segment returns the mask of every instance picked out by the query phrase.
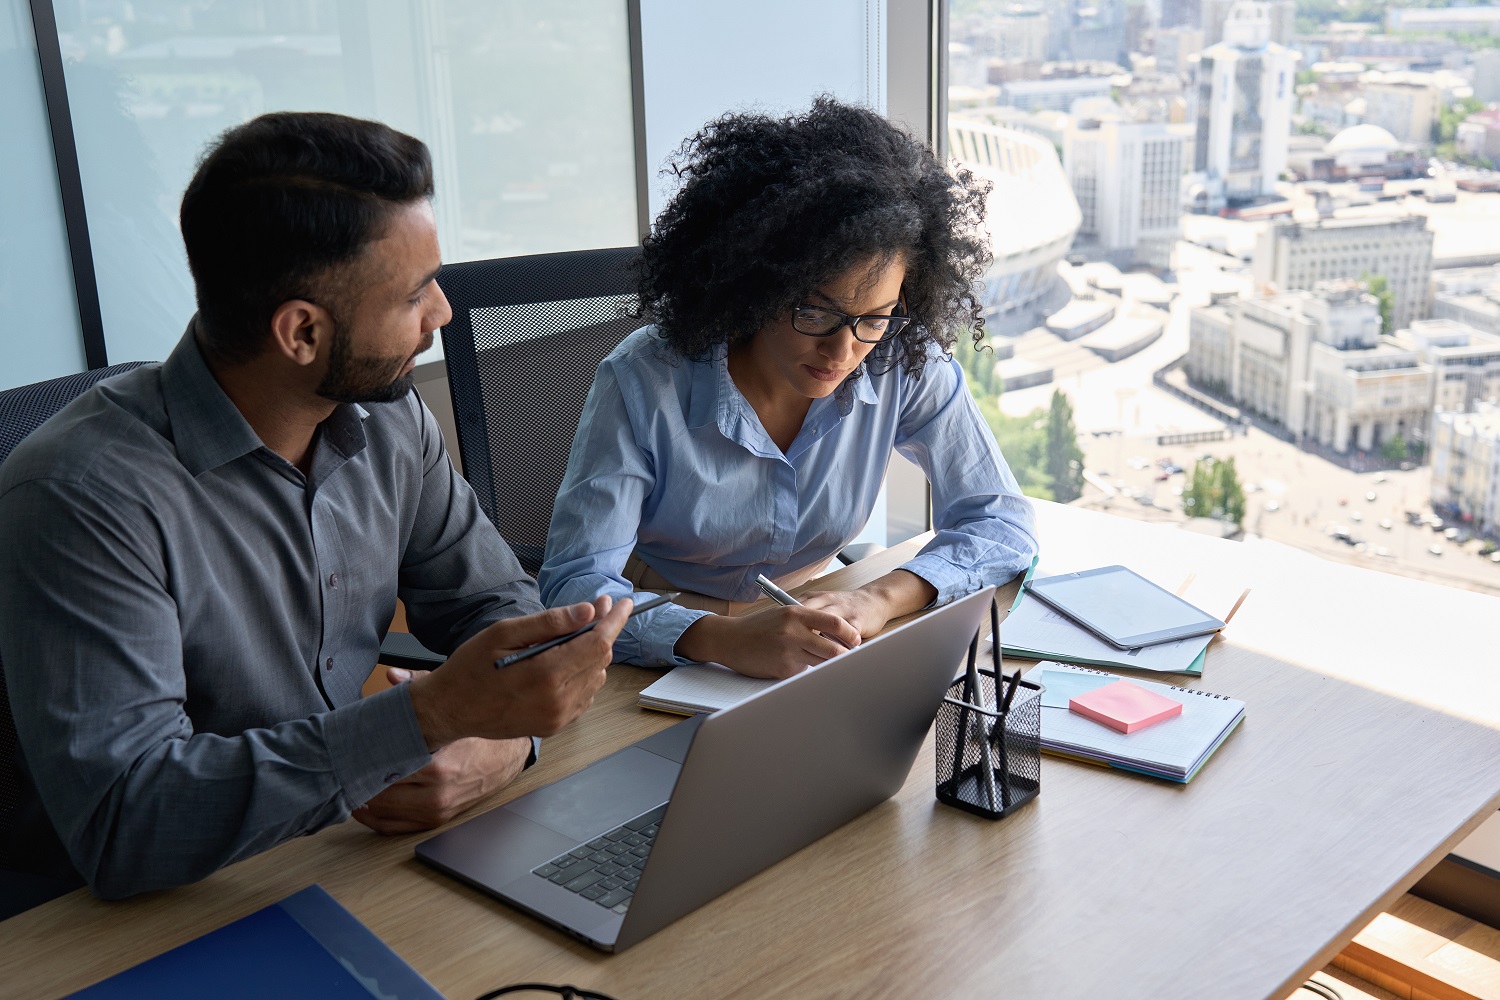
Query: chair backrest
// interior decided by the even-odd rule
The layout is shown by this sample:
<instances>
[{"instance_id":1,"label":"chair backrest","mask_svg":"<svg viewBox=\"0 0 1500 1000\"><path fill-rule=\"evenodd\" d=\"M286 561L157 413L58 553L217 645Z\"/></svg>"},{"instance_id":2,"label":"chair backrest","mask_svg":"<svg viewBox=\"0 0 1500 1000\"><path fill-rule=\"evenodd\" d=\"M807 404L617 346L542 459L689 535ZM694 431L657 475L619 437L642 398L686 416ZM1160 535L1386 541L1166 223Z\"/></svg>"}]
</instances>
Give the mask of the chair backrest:
<instances>
[{"instance_id":1,"label":"chair backrest","mask_svg":"<svg viewBox=\"0 0 1500 1000\"><path fill-rule=\"evenodd\" d=\"M455 314L442 335L463 471L484 510L514 550L524 570L534 575L539 571L552 512L577 424L598 363L627 335L640 325L634 266L641 254L638 246L519 257L445 265L438 278Z\"/></svg>"},{"instance_id":2,"label":"chair backrest","mask_svg":"<svg viewBox=\"0 0 1500 1000\"><path fill-rule=\"evenodd\" d=\"M0 391L0 463L4 462L16 445L67 404L101 380L139 367L148 362L128 362L41 382ZM4 843L13 825L27 782L16 765L18 741L10 708L3 670L0 670L0 844ZM0 856L0 868L10 860Z\"/></svg>"}]
</instances>

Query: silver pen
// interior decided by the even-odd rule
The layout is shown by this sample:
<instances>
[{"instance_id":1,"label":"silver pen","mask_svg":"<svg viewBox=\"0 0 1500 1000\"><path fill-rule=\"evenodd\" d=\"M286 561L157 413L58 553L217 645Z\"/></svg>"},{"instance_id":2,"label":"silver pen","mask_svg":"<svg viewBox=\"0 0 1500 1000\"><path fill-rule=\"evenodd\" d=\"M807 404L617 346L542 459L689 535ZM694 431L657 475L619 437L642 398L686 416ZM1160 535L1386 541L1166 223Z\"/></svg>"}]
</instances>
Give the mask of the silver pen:
<instances>
[{"instance_id":1,"label":"silver pen","mask_svg":"<svg viewBox=\"0 0 1500 1000\"><path fill-rule=\"evenodd\" d=\"M756 576L756 584L774 601L783 606L802 606L800 602L779 587L762 573ZM823 635L847 649L854 648L835 635L819 632Z\"/></svg>"}]
</instances>

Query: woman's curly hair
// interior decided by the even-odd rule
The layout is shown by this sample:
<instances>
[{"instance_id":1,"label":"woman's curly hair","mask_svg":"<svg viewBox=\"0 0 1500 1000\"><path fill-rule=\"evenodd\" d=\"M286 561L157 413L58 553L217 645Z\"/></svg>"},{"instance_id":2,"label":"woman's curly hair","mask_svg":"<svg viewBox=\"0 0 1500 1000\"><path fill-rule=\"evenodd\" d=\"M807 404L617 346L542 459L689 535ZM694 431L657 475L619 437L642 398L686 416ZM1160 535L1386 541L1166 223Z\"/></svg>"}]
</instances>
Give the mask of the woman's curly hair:
<instances>
[{"instance_id":1,"label":"woman's curly hair","mask_svg":"<svg viewBox=\"0 0 1500 1000\"><path fill-rule=\"evenodd\" d=\"M811 291L859 266L903 257L907 267L902 296L913 322L892 342L880 344L870 356L887 370L898 362L913 376L920 375L931 341L950 353L961 327L971 327L976 345L982 341L982 312L974 286L993 259L983 221L988 184L960 167L951 175L926 147L874 111L819 97L808 111L779 119L756 113L727 113L685 141L668 167L684 181L645 239L639 273L642 309L677 355L702 359L716 343L740 344L803 301Z\"/></svg>"}]
</instances>

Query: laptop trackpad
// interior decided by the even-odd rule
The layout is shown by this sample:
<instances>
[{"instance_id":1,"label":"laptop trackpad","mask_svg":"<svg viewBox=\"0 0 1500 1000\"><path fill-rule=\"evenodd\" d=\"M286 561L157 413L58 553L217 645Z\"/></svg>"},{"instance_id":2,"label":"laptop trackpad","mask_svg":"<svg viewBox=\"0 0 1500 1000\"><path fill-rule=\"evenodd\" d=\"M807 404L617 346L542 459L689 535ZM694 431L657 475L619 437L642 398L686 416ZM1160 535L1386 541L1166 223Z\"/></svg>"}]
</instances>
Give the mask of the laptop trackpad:
<instances>
[{"instance_id":1,"label":"laptop trackpad","mask_svg":"<svg viewBox=\"0 0 1500 1000\"><path fill-rule=\"evenodd\" d=\"M580 841L588 840L649 810L669 799L681 768L680 764L639 748L632 746L555 783L542 787L507 804L504 808Z\"/></svg>"}]
</instances>

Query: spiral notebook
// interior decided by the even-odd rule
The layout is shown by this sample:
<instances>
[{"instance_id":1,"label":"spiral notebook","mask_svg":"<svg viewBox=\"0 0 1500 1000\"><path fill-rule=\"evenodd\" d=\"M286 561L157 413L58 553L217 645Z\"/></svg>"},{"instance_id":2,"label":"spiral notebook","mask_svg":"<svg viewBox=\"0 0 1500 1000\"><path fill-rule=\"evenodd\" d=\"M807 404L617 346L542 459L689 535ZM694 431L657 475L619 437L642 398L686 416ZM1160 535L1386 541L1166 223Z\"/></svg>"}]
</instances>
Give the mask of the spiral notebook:
<instances>
[{"instance_id":1,"label":"spiral notebook","mask_svg":"<svg viewBox=\"0 0 1500 1000\"><path fill-rule=\"evenodd\" d=\"M1119 675L1046 660L1027 672L1026 679L1042 685L1041 747L1044 751L1183 783L1190 781L1245 717L1245 702L1198 689L1184 688L1131 677L1134 684L1183 704L1182 714L1142 730L1126 734L1068 710L1069 699L1121 679Z\"/></svg>"}]
</instances>

